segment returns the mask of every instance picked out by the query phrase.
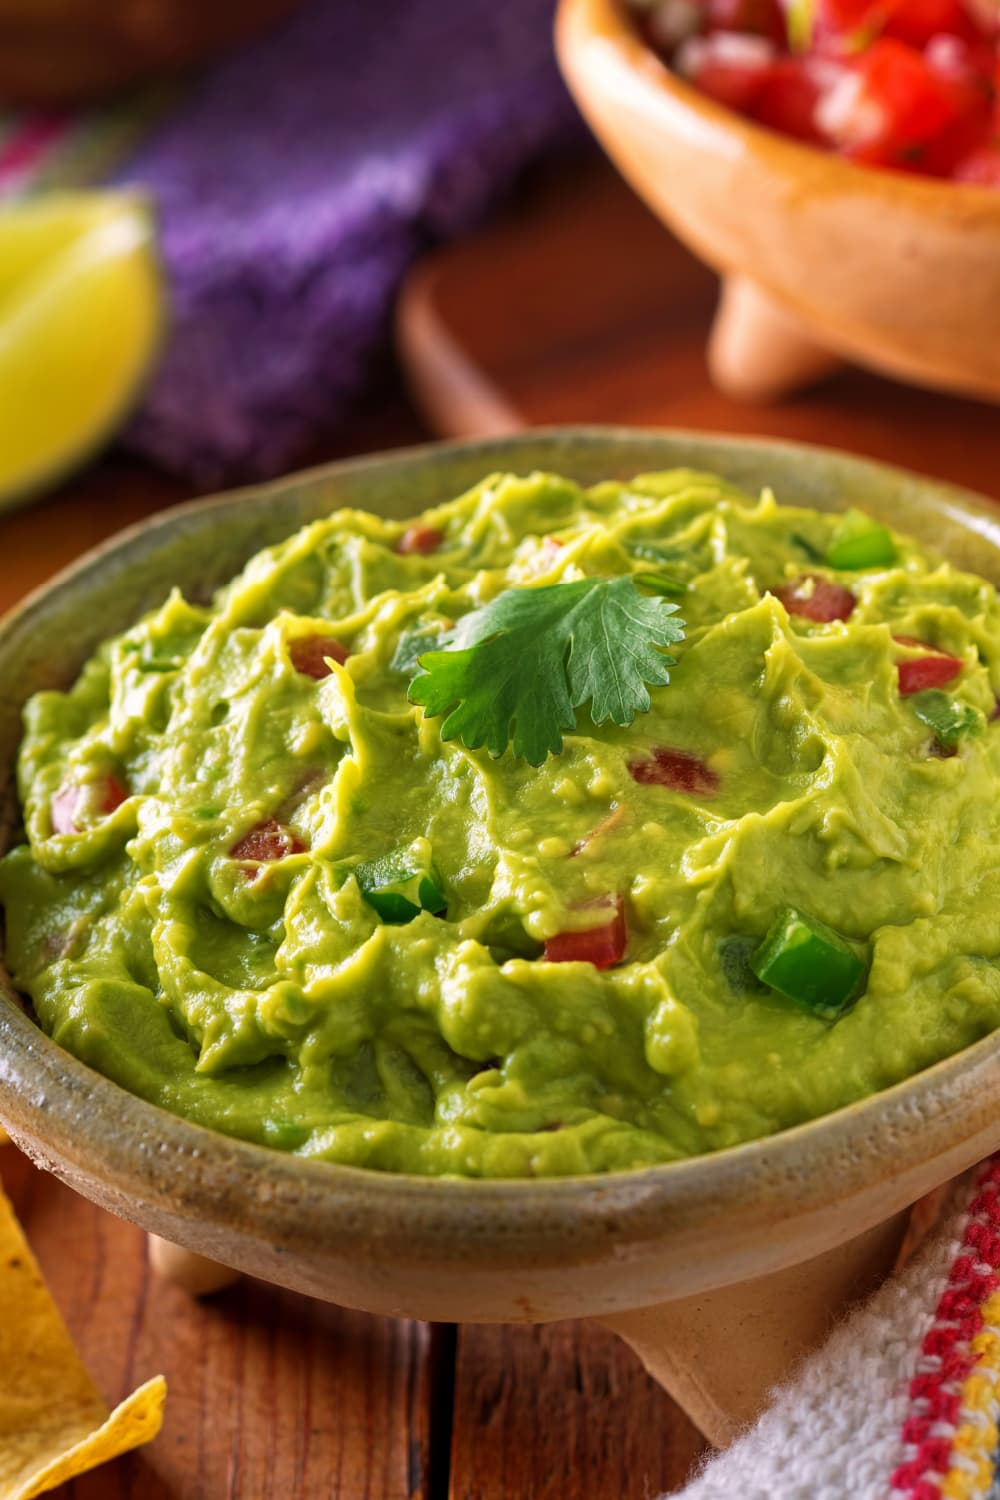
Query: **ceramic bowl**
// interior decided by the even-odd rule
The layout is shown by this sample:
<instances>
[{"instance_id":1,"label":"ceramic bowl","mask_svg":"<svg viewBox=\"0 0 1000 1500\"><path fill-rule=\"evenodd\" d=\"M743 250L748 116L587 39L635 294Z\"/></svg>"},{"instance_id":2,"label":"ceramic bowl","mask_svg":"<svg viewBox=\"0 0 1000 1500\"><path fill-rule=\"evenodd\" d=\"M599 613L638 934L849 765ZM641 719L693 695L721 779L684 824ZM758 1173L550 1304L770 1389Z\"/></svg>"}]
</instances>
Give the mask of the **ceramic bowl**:
<instances>
[{"instance_id":1,"label":"ceramic bowl","mask_svg":"<svg viewBox=\"0 0 1000 1500\"><path fill-rule=\"evenodd\" d=\"M561 0L557 21L557 49L565 78L594 131L626 178L676 235L723 275L723 295L708 351L714 380L727 394L767 400L816 377L843 358L916 383L1000 401L1000 191L856 165L757 126L702 95L671 72L635 31L623 0Z\"/></svg>"},{"instance_id":2,"label":"ceramic bowl","mask_svg":"<svg viewBox=\"0 0 1000 1500\"><path fill-rule=\"evenodd\" d=\"M622 1332L713 1437L723 1440L797 1352L819 1338L835 1305L886 1266L898 1241L899 1216L916 1198L1000 1145L1000 1036L992 1037L883 1094L786 1133L706 1157L619 1174L540 1181L474 1181L406 1177L303 1160L207 1131L133 1097L63 1052L26 1017L9 985L0 997L0 1120L35 1161L102 1206L181 1245L264 1278L347 1306L430 1319L484 1321L598 1317ZM13 770L23 701L38 688L66 685L97 643L161 601L174 583L197 598L233 574L250 554L337 506L351 505L398 517L454 495L492 470L547 468L590 481L682 464L712 469L753 490L770 482L780 498L832 510L855 503L1000 582L1000 520L985 501L911 474L817 449L707 436L599 430L537 432L480 443L445 445L340 464L264 487L177 508L123 533L36 592L0 625L0 763L7 827L13 822Z\"/></svg>"}]
</instances>

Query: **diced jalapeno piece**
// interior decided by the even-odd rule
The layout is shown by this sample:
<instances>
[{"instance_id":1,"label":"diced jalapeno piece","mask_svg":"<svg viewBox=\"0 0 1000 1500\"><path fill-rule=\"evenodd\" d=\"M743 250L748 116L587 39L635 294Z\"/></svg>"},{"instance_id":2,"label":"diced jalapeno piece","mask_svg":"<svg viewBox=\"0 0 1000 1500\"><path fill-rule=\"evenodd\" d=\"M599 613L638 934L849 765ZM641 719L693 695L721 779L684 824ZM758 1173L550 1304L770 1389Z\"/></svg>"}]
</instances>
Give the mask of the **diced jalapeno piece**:
<instances>
[{"instance_id":1,"label":"diced jalapeno piece","mask_svg":"<svg viewBox=\"0 0 1000 1500\"><path fill-rule=\"evenodd\" d=\"M763 941L749 959L750 968L762 982L825 1020L833 1020L842 1015L855 997L866 966L844 938L820 921L790 906L780 910Z\"/></svg>"},{"instance_id":2,"label":"diced jalapeno piece","mask_svg":"<svg viewBox=\"0 0 1000 1500\"><path fill-rule=\"evenodd\" d=\"M860 511L852 509L844 514L835 532L827 554L827 563L835 569L856 570L892 564L896 559L896 549L889 531Z\"/></svg>"},{"instance_id":3,"label":"diced jalapeno piece","mask_svg":"<svg viewBox=\"0 0 1000 1500\"><path fill-rule=\"evenodd\" d=\"M401 924L409 922L423 910L437 916L446 910L447 903L441 878L432 860L423 856L412 847L402 847L374 860L357 864L352 870L364 898L386 923Z\"/></svg>"},{"instance_id":4,"label":"diced jalapeno piece","mask_svg":"<svg viewBox=\"0 0 1000 1500\"><path fill-rule=\"evenodd\" d=\"M983 726L982 716L973 707L961 703L940 689L929 689L914 695L910 698L910 705L917 716L934 734L939 743L945 750L954 751L965 736L979 732Z\"/></svg>"}]
</instances>

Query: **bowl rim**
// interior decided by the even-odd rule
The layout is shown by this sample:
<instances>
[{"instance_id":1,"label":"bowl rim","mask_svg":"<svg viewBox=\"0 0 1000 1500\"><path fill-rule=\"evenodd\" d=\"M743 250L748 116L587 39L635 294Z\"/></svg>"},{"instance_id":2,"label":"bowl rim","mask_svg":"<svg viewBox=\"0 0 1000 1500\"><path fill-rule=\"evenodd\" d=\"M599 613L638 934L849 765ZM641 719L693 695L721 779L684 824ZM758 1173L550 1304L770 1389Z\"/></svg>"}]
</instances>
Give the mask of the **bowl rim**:
<instances>
[{"instance_id":1,"label":"bowl rim","mask_svg":"<svg viewBox=\"0 0 1000 1500\"><path fill-rule=\"evenodd\" d=\"M942 1180L1000 1144L1000 1117L956 1147L951 1119L962 1103L1000 1088L1000 1030L879 1093L780 1132L705 1155L610 1173L528 1179L414 1175L298 1157L195 1124L129 1092L59 1047L0 988L0 1119L29 1155L79 1188L81 1180L102 1183L123 1214L135 1197L189 1220L204 1217L206 1200L253 1219L255 1232L275 1242L302 1241L301 1215L307 1207L317 1229L370 1253L374 1212L382 1245L419 1258L432 1245L436 1255L462 1235L461 1252L503 1244L522 1258L599 1245L637 1243L739 1204L742 1215L766 1228L869 1189L889 1157L904 1186L880 1199L882 1216L912 1201L907 1174L940 1160ZM508 453L515 468L519 449L573 445L619 451L663 440L743 453L759 449L801 463L823 456L859 478L879 476L932 491L934 504L956 512L1000 549L1000 513L985 496L896 466L817 445L682 429L650 429L587 425L531 429L503 437L425 444L318 466L277 481L175 505L126 528L53 576L0 619L0 653L10 632L44 608L49 598L131 552L150 552L184 520L199 521L318 481L476 456L494 460Z\"/></svg>"},{"instance_id":2,"label":"bowl rim","mask_svg":"<svg viewBox=\"0 0 1000 1500\"><path fill-rule=\"evenodd\" d=\"M741 139L748 153L797 178L822 172L827 183L856 195L863 192L882 198L890 195L914 208L940 213L944 208L966 223L975 220L1000 227L1000 190L984 185L897 171L877 165L860 164L757 123L705 95L673 71L663 59L642 37L629 14L627 0L559 0L555 26L558 55L568 58L585 34L590 41L597 37L613 61L627 73L630 87L642 86L648 98L659 100L665 95L675 107L696 120Z\"/></svg>"}]
</instances>

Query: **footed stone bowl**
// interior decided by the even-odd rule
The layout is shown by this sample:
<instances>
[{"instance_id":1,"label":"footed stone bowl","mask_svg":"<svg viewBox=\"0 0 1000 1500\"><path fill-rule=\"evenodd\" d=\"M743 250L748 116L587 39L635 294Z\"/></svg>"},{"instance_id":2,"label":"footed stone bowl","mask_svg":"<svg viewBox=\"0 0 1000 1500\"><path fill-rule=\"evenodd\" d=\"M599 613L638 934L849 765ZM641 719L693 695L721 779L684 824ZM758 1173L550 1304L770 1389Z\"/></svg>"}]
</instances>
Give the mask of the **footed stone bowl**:
<instances>
[{"instance_id":1,"label":"footed stone bowl","mask_svg":"<svg viewBox=\"0 0 1000 1500\"><path fill-rule=\"evenodd\" d=\"M1000 1035L992 1036L889 1090L796 1129L708 1156L619 1174L538 1181L425 1179L302 1160L205 1130L134 1097L65 1053L36 1028L5 978L0 1000L0 1121L34 1161L104 1208L197 1253L312 1296L382 1314L470 1322L595 1318L621 1333L712 1439L721 1443L756 1411L764 1394L823 1333L845 1302L871 1288L892 1264L910 1204L1000 1145ZM230 577L251 554L336 507L350 505L400 517L458 493L491 470L549 468L586 482L678 465L710 468L753 490L767 482L783 500L832 510L856 504L1000 583L1000 514L974 495L908 473L821 449L694 434L585 429L542 431L489 441L435 446L341 463L265 486L175 508L120 534L39 589L0 624L0 773L8 831L17 821L13 773L25 698L41 687L66 686L98 642L161 601L173 584L199 596Z\"/></svg>"}]
</instances>

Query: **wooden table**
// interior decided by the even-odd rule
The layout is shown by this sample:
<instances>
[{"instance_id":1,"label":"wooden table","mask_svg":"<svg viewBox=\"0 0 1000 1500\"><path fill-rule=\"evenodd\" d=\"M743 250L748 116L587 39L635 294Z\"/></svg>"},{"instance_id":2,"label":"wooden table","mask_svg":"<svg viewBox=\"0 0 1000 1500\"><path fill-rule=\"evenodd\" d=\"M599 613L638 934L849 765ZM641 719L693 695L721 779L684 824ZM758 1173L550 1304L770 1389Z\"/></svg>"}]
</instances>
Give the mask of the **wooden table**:
<instances>
[{"instance_id":1,"label":"wooden table","mask_svg":"<svg viewBox=\"0 0 1000 1500\"><path fill-rule=\"evenodd\" d=\"M540 1328L435 1328L345 1312L249 1280L200 1305L148 1275L143 1234L90 1206L6 1147L0 1166L52 1287L96 1379L111 1401L159 1370L171 1386L163 1435L151 1447L59 1490L57 1500L503 1500L643 1500L680 1484L703 1448L696 1433L622 1346L598 1330L575 1324ZM446 431L499 430L530 421L605 420L768 432L850 446L970 483L1000 496L1000 413L994 408L917 393L862 374L847 375L779 410L760 412L725 401L708 387L702 349L714 298L714 281L673 243L605 170L589 169L536 182L513 212L480 238L429 263L401 305L410 375L430 423ZM0 604L5 607L89 544L183 495L181 487L139 465L118 459L88 474L39 507L0 519ZM340 441L340 452L419 440L427 430L398 394L377 400Z\"/></svg>"}]
</instances>

